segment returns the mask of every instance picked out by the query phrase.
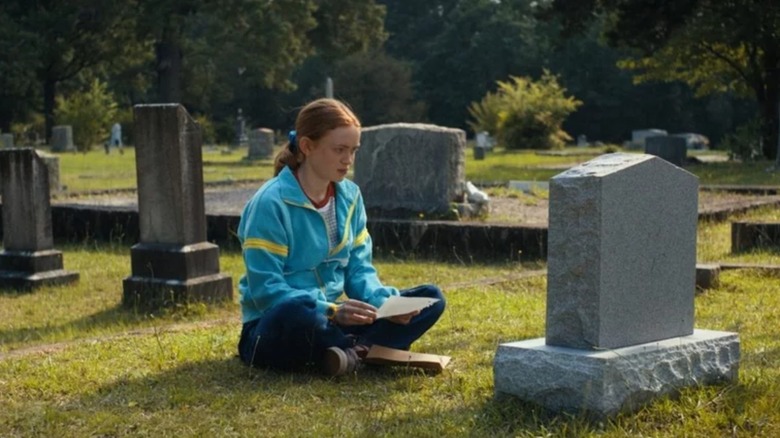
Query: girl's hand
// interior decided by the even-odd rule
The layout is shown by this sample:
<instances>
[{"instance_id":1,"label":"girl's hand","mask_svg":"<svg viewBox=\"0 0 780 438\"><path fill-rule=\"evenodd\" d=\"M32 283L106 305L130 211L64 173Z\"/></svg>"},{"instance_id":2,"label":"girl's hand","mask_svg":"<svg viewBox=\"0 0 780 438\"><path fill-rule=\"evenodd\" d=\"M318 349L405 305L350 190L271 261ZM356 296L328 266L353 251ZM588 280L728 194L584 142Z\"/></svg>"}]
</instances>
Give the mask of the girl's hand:
<instances>
[{"instance_id":1,"label":"girl's hand","mask_svg":"<svg viewBox=\"0 0 780 438\"><path fill-rule=\"evenodd\" d=\"M403 315L397 315L386 318L391 322L402 325L406 325L410 322L413 317L421 313L419 310Z\"/></svg>"},{"instance_id":2,"label":"girl's hand","mask_svg":"<svg viewBox=\"0 0 780 438\"><path fill-rule=\"evenodd\" d=\"M347 326L352 325L363 325L372 324L376 319L376 308L369 304L358 300L350 299L340 304L333 320L339 325Z\"/></svg>"}]
</instances>

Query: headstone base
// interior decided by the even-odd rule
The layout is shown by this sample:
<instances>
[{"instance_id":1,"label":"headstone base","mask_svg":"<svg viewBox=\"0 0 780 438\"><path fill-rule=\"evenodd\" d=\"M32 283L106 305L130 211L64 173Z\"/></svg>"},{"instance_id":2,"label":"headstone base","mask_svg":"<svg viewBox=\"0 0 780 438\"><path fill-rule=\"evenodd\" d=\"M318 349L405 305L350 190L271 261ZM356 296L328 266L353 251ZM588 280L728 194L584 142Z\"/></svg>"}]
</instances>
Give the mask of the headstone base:
<instances>
[{"instance_id":1,"label":"headstone base","mask_svg":"<svg viewBox=\"0 0 780 438\"><path fill-rule=\"evenodd\" d=\"M695 330L692 335L609 350L585 350L548 346L543 338L503 344L498 347L494 363L495 395L512 395L555 412L581 414L594 419L606 419L622 412L631 412L661 396L670 395L685 387L718 383L737 380L740 356L739 336L735 333L703 330Z\"/></svg>"},{"instance_id":2,"label":"headstone base","mask_svg":"<svg viewBox=\"0 0 780 438\"><path fill-rule=\"evenodd\" d=\"M179 303L196 302L215 302L231 300L233 296L231 277L219 273L219 247L207 241L188 245L181 245L154 243L138 243L131 248L131 257L132 275L123 281L123 305L127 307L136 307L152 309L164 307Z\"/></svg>"},{"instance_id":3,"label":"headstone base","mask_svg":"<svg viewBox=\"0 0 780 438\"><path fill-rule=\"evenodd\" d=\"M171 280L132 276L123 280L123 306L127 308L157 309L178 304L197 302L211 303L228 301L232 300L233 294L231 277L221 274L214 274L187 280Z\"/></svg>"},{"instance_id":4,"label":"headstone base","mask_svg":"<svg viewBox=\"0 0 780 438\"><path fill-rule=\"evenodd\" d=\"M44 250L40 251L0 251L0 289L32 290L42 286L66 284L79 280L79 273L63 270L63 260L62 253L57 250Z\"/></svg>"}]
</instances>

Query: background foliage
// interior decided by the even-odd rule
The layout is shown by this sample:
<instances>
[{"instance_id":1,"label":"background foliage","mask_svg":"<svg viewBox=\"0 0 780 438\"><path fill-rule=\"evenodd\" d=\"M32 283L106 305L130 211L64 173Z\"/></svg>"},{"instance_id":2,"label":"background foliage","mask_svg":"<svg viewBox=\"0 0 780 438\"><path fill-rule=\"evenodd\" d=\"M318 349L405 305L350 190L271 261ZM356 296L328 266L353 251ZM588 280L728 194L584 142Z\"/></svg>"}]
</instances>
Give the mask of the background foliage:
<instances>
[{"instance_id":1,"label":"background foliage","mask_svg":"<svg viewBox=\"0 0 780 438\"><path fill-rule=\"evenodd\" d=\"M9 131L12 124L34 127L42 115L45 127L36 135L44 139L54 120L56 98L87 91L96 78L106 83L121 109L140 103L176 101L212 123L215 143L231 142L238 108L242 109L250 127L290 128L296 107L324 94L325 78L333 78L336 96L347 101L360 113L365 125L399 121L426 122L468 129L468 105L497 90L499 82L515 77L541 78L548 69L582 105L564 121L563 131L618 145L629 138L633 129L660 128L672 132L701 132L715 145L749 120L759 120L762 157L772 157L772 120L777 120L772 74L780 70L772 58L777 36L778 7L770 2L693 0L684 2L653 0L620 3L613 0L566 1L418 0L283 0L265 3L248 0L122 0L28 1L10 0L0 5L0 130Z\"/></svg>"}]
</instances>

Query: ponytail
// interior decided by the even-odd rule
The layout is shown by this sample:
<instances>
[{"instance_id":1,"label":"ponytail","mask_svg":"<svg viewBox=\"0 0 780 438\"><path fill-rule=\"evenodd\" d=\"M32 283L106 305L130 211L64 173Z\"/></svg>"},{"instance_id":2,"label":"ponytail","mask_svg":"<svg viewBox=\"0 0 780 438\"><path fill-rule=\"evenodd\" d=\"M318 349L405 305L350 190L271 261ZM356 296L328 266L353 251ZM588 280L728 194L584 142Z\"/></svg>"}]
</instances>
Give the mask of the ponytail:
<instances>
[{"instance_id":1,"label":"ponytail","mask_svg":"<svg viewBox=\"0 0 780 438\"><path fill-rule=\"evenodd\" d=\"M289 167L293 171L298 169L305 157L298 147L298 138L306 137L312 140L316 141L323 137L329 131L342 126L353 126L359 128L361 124L357 117L345 103L334 99L322 98L309 103L302 108L296 118L295 129L289 132L288 137L289 141L285 146L276 156L274 162L274 176L278 175L285 166Z\"/></svg>"},{"instance_id":2,"label":"ponytail","mask_svg":"<svg viewBox=\"0 0 780 438\"><path fill-rule=\"evenodd\" d=\"M286 166L294 171L298 169L303 158L299 156L301 152L293 153L290 149L290 144L288 143L278 152L274 160L274 176L277 176L282 170Z\"/></svg>"}]
</instances>

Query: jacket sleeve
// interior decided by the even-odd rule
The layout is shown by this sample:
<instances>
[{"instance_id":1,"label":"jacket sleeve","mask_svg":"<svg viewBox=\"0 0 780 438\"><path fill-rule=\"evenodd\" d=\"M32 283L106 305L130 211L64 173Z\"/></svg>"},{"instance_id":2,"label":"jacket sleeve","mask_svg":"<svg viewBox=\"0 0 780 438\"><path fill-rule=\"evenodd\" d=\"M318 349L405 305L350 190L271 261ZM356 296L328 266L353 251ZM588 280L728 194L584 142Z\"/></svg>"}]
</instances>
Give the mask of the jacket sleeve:
<instances>
[{"instance_id":1,"label":"jacket sleeve","mask_svg":"<svg viewBox=\"0 0 780 438\"><path fill-rule=\"evenodd\" d=\"M351 227L355 236L353 245L350 252L345 278L345 292L348 297L366 302L378 308L391 296L400 294L397 288L382 285L372 262L372 241L366 227L367 218L362 198L359 194Z\"/></svg>"},{"instance_id":2,"label":"jacket sleeve","mask_svg":"<svg viewBox=\"0 0 780 438\"><path fill-rule=\"evenodd\" d=\"M284 275L286 263L289 256L289 220L285 211L286 207L280 202L261 198L252 203L242 215L242 223L239 227L239 234L246 271L247 290L243 291L243 305L253 306L261 312L284 300L300 296L309 296L316 301L319 312L325 314L330 304L324 300L320 288L298 289L289 286Z\"/></svg>"}]
</instances>

